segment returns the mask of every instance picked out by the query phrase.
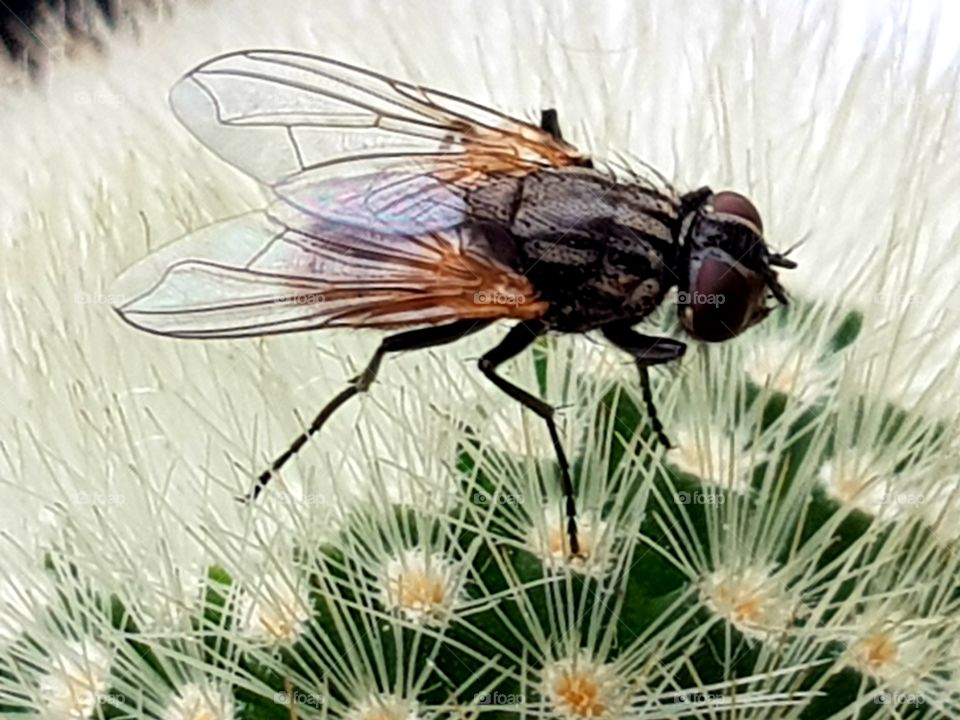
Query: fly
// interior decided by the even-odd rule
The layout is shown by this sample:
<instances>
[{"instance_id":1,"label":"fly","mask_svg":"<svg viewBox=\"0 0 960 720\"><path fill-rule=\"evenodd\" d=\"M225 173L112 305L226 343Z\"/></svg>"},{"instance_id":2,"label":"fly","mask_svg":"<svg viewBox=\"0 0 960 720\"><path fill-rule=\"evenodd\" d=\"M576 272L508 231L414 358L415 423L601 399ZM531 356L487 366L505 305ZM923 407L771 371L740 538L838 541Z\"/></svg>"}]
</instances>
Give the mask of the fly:
<instances>
[{"instance_id":1,"label":"fly","mask_svg":"<svg viewBox=\"0 0 960 720\"><path fill-rule=\"evenodd\" d=\"M404 82L327 58L295 52L256 50L217 56L187 73L170 91L171 107L186 127L216 155L269 187L275 199L266 209L204 227L136 263L118 278L114 292L124 299L115 309L126 322L152 333L181 338L239 338L338 327L391 329L362 372L321 409L307 429L262 473L246 499L255 499L284 465L350 397L369 390L386 354L447 344L501 320L516 321L501 342L479 359L479 370L502 391L542 418L550 434L560 467L570 553L579 554L573 482L550 405L502 377L496 370L549 331L581 333L596 329L635 360L651 425L662 445L670 447L654 405L647 369L682 357L686 344L671 338L644 335L634 329L676 286L680 323L692 338L716 342L736 336L768 315L768 297L788 303L773 267L793 268L796 264L766 247L759 211L743 195L704 188L680 195L662 178L618 177L563 140L555 111L543 111L540 127L448 93Z\"/></svg>"}]
</instances>

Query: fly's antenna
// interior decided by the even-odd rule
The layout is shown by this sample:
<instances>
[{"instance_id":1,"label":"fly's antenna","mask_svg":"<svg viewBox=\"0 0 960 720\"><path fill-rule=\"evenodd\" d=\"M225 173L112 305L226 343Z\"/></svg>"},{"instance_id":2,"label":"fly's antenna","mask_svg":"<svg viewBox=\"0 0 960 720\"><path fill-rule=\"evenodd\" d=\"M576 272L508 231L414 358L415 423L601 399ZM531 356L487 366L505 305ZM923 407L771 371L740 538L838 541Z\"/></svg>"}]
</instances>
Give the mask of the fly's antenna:
<instances>
[{"instance_id":1,"label":"fly's antenna","mask_svg":"<svg viewBox=\"0 0 960 720\"><path fill-rule=\"evenodd\" d=\"M768 264L789 269L797 268L797 263L788 259L788 256L804 244L809 239L809 235L801 238L786 250L781 253L768 254Z\"/></svg>"},{"instance_id":2,"label":"fly's antenna","mask_svg":"<svg viewBox=\"0 0 960 720\"><path fill-rule=\"evenodd\" d=\"M787 294L785 290L781 284L775 271L771 267L778 267L788 269L793 269L797 267L797 263L785 257L796 248L804 241L801 240L783 253L767 253L766 264L762 272L766 284L780 303L784 305L789 305Z\"/></svg>"}]
</instances>

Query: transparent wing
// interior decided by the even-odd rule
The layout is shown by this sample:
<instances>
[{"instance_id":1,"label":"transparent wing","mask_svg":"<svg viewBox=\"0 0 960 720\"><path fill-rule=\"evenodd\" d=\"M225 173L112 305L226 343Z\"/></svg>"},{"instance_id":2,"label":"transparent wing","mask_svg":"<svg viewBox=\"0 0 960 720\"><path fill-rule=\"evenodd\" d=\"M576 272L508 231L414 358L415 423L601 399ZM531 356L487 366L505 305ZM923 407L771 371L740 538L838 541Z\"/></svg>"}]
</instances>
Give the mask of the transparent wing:
<instances>
[{"instance_id":1,"label":"transparent wing","mask_svg":"<svg viewBox=\"0 0 960 720\"><path fill-rule=\"evenodd\" d=\"M469 188L494 176L525 174L546 166L589 165L589 159L570 145L535 126L451 94L396 80L337 61L298 52L249 50L217 57L190 71L173 86L170 97L172 107L184 125L221 158L276 190L282 196L296 195L298 190L332 177L372 176L386 169L413 177L425 174L458 187Z\"/></svg>"},{"instance_id":2,"label":"transparent wing","mask_svg":"<svg viewBox=\"0 0 960 720\"><path fill-rule=\"evenodd\" d=\"M467 227L416 235L347 226L307 217L281 201L267 211L248 214L202 228L136 263L118 278L112 290L118 313L132 325L157 334L189 338L218 338L263 335L339 326L382 328L441 323L459 319L534 318L547 310L527 279L497 260L496 238L489 234L492 230Z\"/></svg>"}]
</instances>

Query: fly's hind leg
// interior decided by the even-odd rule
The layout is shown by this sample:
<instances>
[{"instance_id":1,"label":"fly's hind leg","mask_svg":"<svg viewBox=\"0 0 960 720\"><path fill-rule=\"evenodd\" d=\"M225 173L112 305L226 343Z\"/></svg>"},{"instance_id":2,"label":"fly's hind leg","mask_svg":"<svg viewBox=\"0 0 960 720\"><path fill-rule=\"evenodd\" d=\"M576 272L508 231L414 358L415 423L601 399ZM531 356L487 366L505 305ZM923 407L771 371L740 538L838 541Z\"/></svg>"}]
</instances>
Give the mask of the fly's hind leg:
<instances>
[{"instance_id":1,"label":"fly's hind leg","mask_svg":"<svg viewBox=\"0 0 960 720\"><path fill-rule=\"evenodd\" d=\"M272 462L269 468L260 475L251 491L239 499L246 502L254 500L261 494L274 475L292 458L313 435L317 433L338 408L355 395L367 391L376 378L383 358L388 353L419 349L453 342L490 324L488 320L463 320L443 325L416 329L395 334L384 338L363 371L349 381L350 385L329 401L319 412L306 430L293 440L289 447Z\"/></svg>"},{"instance_id":2,"label":"fly's hind leg","mask_svg":"<svg viewBox=\"0 0 960 720\"><path fill-rule=\"evenodd\" d=\"M645 336L637 332L627 323L613 323L603 327L602 332L611 343L633 356L639 372L644 403L649 417L651 426L659 442L668 450L672 447L658 416L651 389L648 368L653 365L661 364L673 361L681 357L686 349L686 344L670 338Z\"/></svg>"},{"instance_id":3,"label":"fly's hind leg","mask_svg":"<svg viewBox=\"0 0 960 720\"><path fill-rule=\"evenodd\" d=\"M527 321L515 325L498 345L482 356L479 361L479 368L488 379L509 396L541 417L546 423L561 471L562 490L565 500L565 511L567 523L567 533L571 555L578 556L580 552L576 519L576 509L572 479L569 464L561 444L554 418L555 408L506 380L496 373L496 368L529 347L537 338L545 333L547 329L545 325L538 321Z\"/></svg>"}]
</instances>

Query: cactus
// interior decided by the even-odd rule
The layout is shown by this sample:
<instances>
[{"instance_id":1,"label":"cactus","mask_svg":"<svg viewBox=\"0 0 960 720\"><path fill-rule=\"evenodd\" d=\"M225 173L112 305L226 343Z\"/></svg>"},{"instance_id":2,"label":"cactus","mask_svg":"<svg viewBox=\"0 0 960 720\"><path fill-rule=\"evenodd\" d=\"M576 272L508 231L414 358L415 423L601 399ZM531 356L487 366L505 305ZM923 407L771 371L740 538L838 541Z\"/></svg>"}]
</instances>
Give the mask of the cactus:
<instances>
[{"instance_id":1,"label":"cactus","mask_svg":"<svg viewBox=\"0 0 960 720\"><path fill-rule=\"evenodd\" d=\"M512 370L553 402L566 405L563 428L574 453L583 558L566 554L555 462L537 424L492 394L464 399L462 414L434 413L436 421L457 440L440 473L427 477L411 473L397 495L381 487L336 504L336 527L319 540L308 531L277 535L280 512L296 511L296 500L282 487L251 511L264 517L234 556L235 566L210 565L200 583L144 605L148 593L88 575L68 534L45 561L47 595L20 594L21 603L39 611L13 635L0 657L0 699L10 716L40 710L61 717L265 718L558 717L759 717L798 718L910 716L947 717L960 711L952 681L958 588L955 548L931 513L944 485L933 480L932 467L949 448L944 425L862 393L837 400L863 318L797 302L781 320L728 348L698 348L682 367L661 373L655 389L679 446L664 454L654 441L629 364L589 342L552 337ZM796 356L783 354L780 370L761 378L745 369L765 366L745 356L777 342L821 347L816 366L795 374ZM258 564L241 561L252 549L263 556ZM818 372L819 392L802 393Z\"/></svg>"}]
</instances>

